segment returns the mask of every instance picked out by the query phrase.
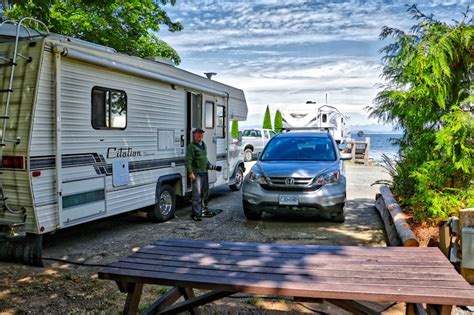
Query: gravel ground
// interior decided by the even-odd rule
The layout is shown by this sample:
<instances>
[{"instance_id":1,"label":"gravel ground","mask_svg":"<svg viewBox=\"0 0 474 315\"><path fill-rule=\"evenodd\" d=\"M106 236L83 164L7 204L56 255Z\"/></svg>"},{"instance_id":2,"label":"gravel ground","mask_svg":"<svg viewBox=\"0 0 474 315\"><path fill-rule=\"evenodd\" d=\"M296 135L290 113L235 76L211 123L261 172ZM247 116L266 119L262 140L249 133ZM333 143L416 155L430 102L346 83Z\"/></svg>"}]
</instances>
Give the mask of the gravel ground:
<instances>
[{"instance_id":1,"label":"gravel ground","mask_svg":"<svg viewBox=\"0 0 474 315\"><path fill-rule=\"evenodd\" d=\"M241 192L232 192L226 188L214 189L210 203L210 209L222 209L223 212L212 218L207 218L200 222L195 222L190 219L190 205L179 205L176 212L177 218L162 224L151 223L139 213L122 215L70 228L45 237L43 256L49 258L57 258L90 264L107 264L130 254L138 248L161 238L173 238L236 241L325 244L385 246L383 226L373 205L377 188L369 185L376 180L388 177L380 166L367 167L348 164L346 168L348 180L347 220L343 224L328 222L321 218L291 218L265 215L263 220L250 222L245 219L241 205ZM100 267L95 266L81 266L47 260L45 269L0 262L0 313L64 314L101 313L119 313L125 301L125 294L120 293L114 283L97 279L96 274ZM241 295L236 297L223 299L203 308L205 313L250 314L270 314L284 312L297 314L318 311L325 313L344 314L342 310L328 304L294 303L284 299L276 298L264 299ZM162 293L164 289L157 286L145 286L142 302L143 307L152 302L156 295Z\"/></svg>"}]
</instances>

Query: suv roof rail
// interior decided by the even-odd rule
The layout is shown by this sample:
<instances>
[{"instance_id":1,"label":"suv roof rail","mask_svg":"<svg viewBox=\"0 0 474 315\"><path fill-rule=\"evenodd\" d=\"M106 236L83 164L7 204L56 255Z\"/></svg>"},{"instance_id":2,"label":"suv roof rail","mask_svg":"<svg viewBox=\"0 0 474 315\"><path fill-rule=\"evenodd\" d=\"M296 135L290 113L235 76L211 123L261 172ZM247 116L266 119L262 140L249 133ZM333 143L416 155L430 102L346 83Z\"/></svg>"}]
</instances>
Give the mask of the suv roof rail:
<instances>
[{"instance_id":1,"label":"suv roof rail","mask_svg":"<svg viewBox=\"0 0 474 315\"><path fill-rule=\"evenodd\" d=\"M329 132L329 131L335 129L335 127L285 127L281 129L281 130L285 132L296 131L322 131L330 133Z\"/></svg>"}]
</instances>

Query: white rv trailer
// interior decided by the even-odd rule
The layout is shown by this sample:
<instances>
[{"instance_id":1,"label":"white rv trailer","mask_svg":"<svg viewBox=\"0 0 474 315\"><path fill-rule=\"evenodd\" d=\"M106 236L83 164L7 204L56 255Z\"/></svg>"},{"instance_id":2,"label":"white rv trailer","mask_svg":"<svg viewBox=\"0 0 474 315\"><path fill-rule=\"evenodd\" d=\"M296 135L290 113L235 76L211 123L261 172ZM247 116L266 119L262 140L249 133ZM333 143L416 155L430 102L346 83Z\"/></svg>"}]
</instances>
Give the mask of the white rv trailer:
<instances>
[{"instance_id":1,"label":"white rv trailer","mask_svg":"<svg viewBox=\"0 0 474 315\"><path fill-rule=\"evenodd\" d=\"M184 195L191 190L184 168L186 148L192 139L192 128L203 127L210 163L222 166L222 172L209 171L210 188L227 184L236 191L241 188L244 165L237 146L229 140L229 120L246 120L247 106L243 91L177 68L169 64L121 54L110 48L59 35L27 29L18 23L3 23L0 32L0 90L0 147L2 162L0 181L0 231L4 235L16 235L21 228L31 235L37 235L152 205L150 217L157 221L165 221L174 217L175 197Z\"/></svg>"},{"instance_id":2,"label":"white rv trailer","mask_svg":"<svg viewBox=\"0 0 474 315\"><path fill-rule=\"evenodd\" d=\"M281 111L282 116L283 128L288 130L293 129L297 129L308 130L312 128L319 129L325 129L330 131L337 143L345 143L351 139L351 131L350 118L335 107L326 104L326 105L317 106L312 102L308 102L302 107L287 107Z\"/></svg>"}]
</instances>

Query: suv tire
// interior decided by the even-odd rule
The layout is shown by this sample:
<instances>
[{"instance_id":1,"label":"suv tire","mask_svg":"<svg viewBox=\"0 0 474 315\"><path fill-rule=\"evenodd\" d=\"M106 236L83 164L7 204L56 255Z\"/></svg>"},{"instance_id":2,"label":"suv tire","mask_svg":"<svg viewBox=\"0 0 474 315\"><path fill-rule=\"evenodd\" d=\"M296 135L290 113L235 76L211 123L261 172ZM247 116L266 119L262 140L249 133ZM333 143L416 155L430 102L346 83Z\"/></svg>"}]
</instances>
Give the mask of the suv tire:
<instances>
[{"instance_id":1,"label":"suv tire","mask_svg":"<svg viewBox=\"0 0 474 315\"><path fill-rule=\"evenodd\" d=\"M249 220L260 220L262 217L262 211L256 210L251 209L249 203L245 201L243 201L243 209L245 217Z\"/></svg>"},{"instance_id":2,"label":"suv tire","mask_svg":"<svg viewBox=\"0 0 474 315\"><path fill-rule=\"evenodd\" d=\"M344 223L345 221L345 214L344 207L340 208L342 209L334 216L330 218L333 220L331 221L339 223Z\"/></svg>"}]
</instances>

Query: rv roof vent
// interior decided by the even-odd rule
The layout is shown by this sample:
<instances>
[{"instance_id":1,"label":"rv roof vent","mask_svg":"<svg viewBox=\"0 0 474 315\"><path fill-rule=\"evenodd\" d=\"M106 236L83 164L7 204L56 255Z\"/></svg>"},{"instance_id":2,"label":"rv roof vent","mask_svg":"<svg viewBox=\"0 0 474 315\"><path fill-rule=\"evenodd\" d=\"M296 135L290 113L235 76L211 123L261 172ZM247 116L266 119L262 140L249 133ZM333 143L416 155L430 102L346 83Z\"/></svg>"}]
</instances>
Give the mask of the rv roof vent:
<instances>
[{"instance_id":1,"label":"rv roof vent","mask_svg":"<svg viewBox=\"0 0 474 315\"><path fill-rule=\"evenodd\" d=\"M212 79L212 75L213 76L218 74L214 72L208 72L204 73L208 79Z\"/></svg>"},{"instance_id":2,"label":"rv roof vent","mask_svg":"<svg viewBox=\"0 0 474 315\"><path fill-rule=\"evenodd\" d=\"M175 65L172 61L158 57L154 56L156 57L146 57L145 59L153 61L159 63L165 64L171 66L175 66Z\"/></svg>"},{"instance_id":3,"label":"rv roof vent","mask_svg":"<svg viewBox=\"0 0 474 315\"><path fill-rule=\"evenodd\" d=\"M316 104L316 101L306 101L306 104Z\"/></svg>"}]
</instances>

